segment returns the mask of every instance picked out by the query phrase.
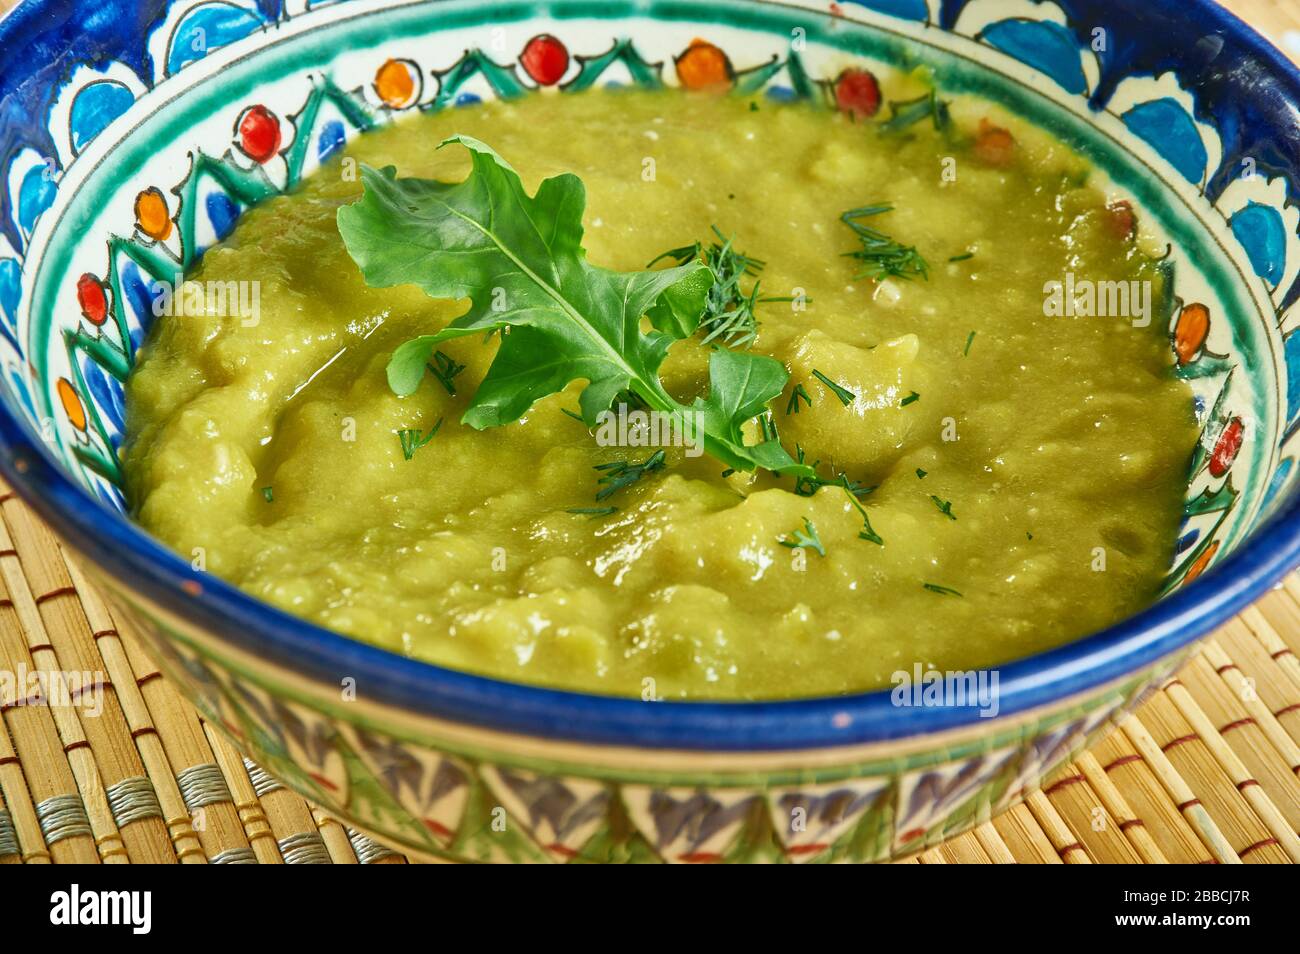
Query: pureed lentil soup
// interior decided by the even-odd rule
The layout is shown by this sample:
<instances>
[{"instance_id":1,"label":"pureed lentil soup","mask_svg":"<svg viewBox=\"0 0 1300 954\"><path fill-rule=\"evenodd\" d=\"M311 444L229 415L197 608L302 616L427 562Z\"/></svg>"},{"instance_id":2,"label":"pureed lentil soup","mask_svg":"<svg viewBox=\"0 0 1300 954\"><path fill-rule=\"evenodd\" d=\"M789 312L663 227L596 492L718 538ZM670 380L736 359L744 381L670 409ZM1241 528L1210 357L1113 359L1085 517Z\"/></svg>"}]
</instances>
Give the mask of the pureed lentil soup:
<instances>
[{"instance_id":1,"label":"pureed lentil soup","mask_svg":"<svg viewBox=\"0 0 1300 954\"><path fill-rule=\"evenodd\" d=\"M805 106L676 93L603 92L500 102L421 117L368 135L294 193L253 208L189 278L258 283L258 320L215 315L158 319L129 383L126 464L138 519L165 542L265 601L356 638L440 664L514 680L617 695L746 699L832 694L881 687L917 663L953 671L990 666L1059 644L1117 621L1151 602L1171 558L1195 431L1190 391L1173 377L1160 273L1127 208L1095 187L1086 162L1045 134L996 118L980 100L956 100L946 131L929 116L895 133ZM710 349L775 357L790 374L767 417L744 425L749 444L775 431L786 450L816 467L818 478L734 469L691 446L625 446L643 434L627 409L600 429L578 419L582 379L534 402L517 421L479 429L460 423L504 338L480 333L439 343L414 394L399 398L384 374L394 349L466 312L465 301L435 300L411 283L369 288L341 238L337 210L362 196L357 163L396 167L398 176L462 181L471 169L466 148L434 146L453 133L482 139L517 169L530 196L544 178L571 171L586 184L586 260L625 272L698 241L720 284L703 329L672 345L660 372L664 391L684 404L709 390ZM1047 283L1072 278L1076 291L1090 281L1150 282L1144 328L1135 295L1127 317L1054 316ZM700 260L686 247L669 264Z\"/></svg>"}]
</instances>

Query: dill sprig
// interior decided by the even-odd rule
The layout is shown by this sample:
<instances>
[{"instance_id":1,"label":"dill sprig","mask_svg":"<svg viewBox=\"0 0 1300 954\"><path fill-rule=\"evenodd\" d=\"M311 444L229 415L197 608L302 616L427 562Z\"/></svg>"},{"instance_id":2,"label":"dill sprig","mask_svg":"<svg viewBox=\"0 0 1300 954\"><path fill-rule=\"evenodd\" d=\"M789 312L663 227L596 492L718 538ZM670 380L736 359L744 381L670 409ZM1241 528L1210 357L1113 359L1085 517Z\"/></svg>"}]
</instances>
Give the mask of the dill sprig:
<instances>
[{"instance_id":1,"label":"dill sprig","mask_svg":"<svg viewBox=\"0 0 1300 954\"><path fill-rule=\"evenodd\" d=\"M857 534L860 539L882 546L884 545L884 540L873 528L866 510L859 501L858 494L851 485L847 477L841 474L841 480L839 484L845 491L850 502L860 515L863 521L863 529Z\"/></svg>"},{"instance_id":2,"label":"dill sprig","mask_svg":"<svg viewBox=\"0 0 1300 954\"><path fill-rule=\"evenodd\" d=\"M804 529L793 531L793 538L785 537L778 540L779 545L793 549L811 549L816 551L822 558L827 554L815 526L810 519L805 517L803 521Z\"/></svg>"},{"instance_id":3,"label":"dill sprig","mask_svg":"<svg viewBox=\"0 0 1300 954\"><path fill-rule=\"evenodd\" d=\"M833 381L819 370L813 369L812 374L825 386L832 391L845 407L852 404L858 396L855 392Z\"/></svg>"},{"instance_id":4,"label":"dill sprig","mask_svg":"<svg viewBox=\"0 0 1300 954\"><path fill-rule=\"evenodd\" d=\"M425 436L421 429L404 429L397 432L405 461L409 461L419 449L428 444L437 434L443 423L441 416Z\"/></svg>"},{"instance_id":5,"label":"dill sprig","mask_svg":"<svg viewBox=\"0 0 1300 954\"><path fill-rule=\"evenodd\" d=\"M603 501L620 490L636 482L646 475L664 467L666 458L665 451L661 449L656 451L644 461L640 463L623 460L597 465L593 469L603 472L597 483L602 487L596 494L597 501Z\"/></svg>"},{"instance_id":6,"label":"dill sprig","mask_svg":"<svg viewBox=\"0 0 1300 954\"><path fill-rule=\"evenodd\" d=\"M909 395L903 398L900 402L899 407L905 407L919 400L920 396L918 392L912 391Z\"/></svg>"},{"instance_id":7,"label":"dill sprig","mask_svg":"<svg viewBox=\"0 0 1300 954\"><path fill-rule=\"evenodd\" d=\"M926 582L923 585L923 589L942 595L950 595L962 597L962 593L950 587Z\"/></svg>"},{"instance_id":8,"label":"dill sprig","mask_svg":"<svg viewBox=\"0 0 1300 954\"><path fill-rule=\"evenodd\" d=\"M812 399L802 382L793 388L791 396L786 408L786 415L798 414L800 410L800 400L804 401L810 408L813 404Z\"/></svg>"},{"instance_id":9,"label":"dill sprig","mask_svg":"<svg viewBox=\"0 0 1300 954\"><path fill-rule=\"evenodd\" d=\"M820 458L810 465L815 474L811 476L796 476L794 491L798 496L812 496L824 486L841 486L856 498L864 497L875 491L878 485L867 485L852 479L842 472L833 474L830 478L823 478L815 472L820 463ZM798 463L806 463L805 450L797 443L795 456Z\"/></svg>"},{"instance_id":10,"label":"dill sprig","mask_svg":"<svg viewBox=\"0 0 1300 954\"><path fill-rule=\"evenodd\" d=\"M932 89L927 93L911 100L889 101L890 117L881 123L879 129L883 133L897 133L929 118L936 131L944 132L951 126L950 105L949 101L939 99L937 90Z\"/></svg>"},{"instance_id":11,"label":"dill sprig","mask_svg":"<svg viewBox=\"0 0 1300 954\"><path fill-rule=\"evenodd\" d=\"M964 347L963 356L969 356L971 347L976 335L976 331L972 330L969 334Z\"/></svg>"},{"instance_id":12,"label":"dill sprig","mask_svg":"<svg viewBox=\"0 0 1300 954\"><path fill-rule=\"evenodd\" d=\"M951 501L943 500L935 495L930 495L930 498L937 508L950 520L956 521L957 517L953 514Z\"/></svg>"},{"instance_id":13,"label":"dill sprig","mask_svg":"<svg viewBox=\"0 0 1300 954\"><path fill-rule=\"evenodd\" d=\"M861 267L854 279L868 278L874 281L881 281L890 277L911 280L917 276L928 280L928 263L914 246L906 246L884 233L862 222L861 220L892 211L895 206L885 203L858 207L842 213L841 221L854 231L861 244L861 248L842 254L860 261Z\"/></svg>"},{"instance_id":14,"label":"dill sprig","mask_svg":"<svg viewBox=\"0 0 1300 954\"><path fill-rule=\"evenodd\" d=\"M467 368L440 350L436 350L433 354L430 362L426 365L431 374L440 382L449 395L455 396L457 391L453 379Z\"/></svg>"},{"instance_id":15,"label":"dill sprig","mask_svg":"<svg viewBox=\"0 0 1300 954\"><path fill-rule=\"evenodd\" d=\"M725 237L715 224L712 229L717 240L706 246L700 242L666 251L650 262L647 267L652 267L660 261L670 259L680 266L696 260L703 261L714 273L714 283L709 291L699 325L705 343L718 342L730 348L749 346L756 337L759 324L755 306L765 303L794 301L791 296L761 296L757 276L767 263L735 250L734 237ZM747 294L742 288L742 278L756 278Z\"/></svg>"},{"instance_id":16,"label":"dill sprig","mask_svg":"<svg viewBox=\"0 0 1300 954\"><path fill-rule=\"evenodd\" d=\"M580 508L569 508L564 512L577 515L586 515L592 517L600 517L612 515L613 513L617 512L618 508L613 506L606 507Z\"/></svg>"},{"instance_id":17,"label":"dill sprig","mask_svg":"<svg viewBox=\"0 0 1300 954\"><path fill-rule=\"evenodd\" d=\"M841 471L828 478L818 476L808 477L796 476L794 492L801 496L814 496L822 487L834 486L843 489L853 507L857 510L863 521L863 529L858 533L859 538L883 546L885 541L873 528L866 510L860 502L860 498L867 496L876 490L878 485L866 485L858 481L853 480ZM801 463L805 463L805 452L801 445L796 444L796 460ZM815 470L821 461L817 459L811 466Z\"/></svg>"}]
</instances>

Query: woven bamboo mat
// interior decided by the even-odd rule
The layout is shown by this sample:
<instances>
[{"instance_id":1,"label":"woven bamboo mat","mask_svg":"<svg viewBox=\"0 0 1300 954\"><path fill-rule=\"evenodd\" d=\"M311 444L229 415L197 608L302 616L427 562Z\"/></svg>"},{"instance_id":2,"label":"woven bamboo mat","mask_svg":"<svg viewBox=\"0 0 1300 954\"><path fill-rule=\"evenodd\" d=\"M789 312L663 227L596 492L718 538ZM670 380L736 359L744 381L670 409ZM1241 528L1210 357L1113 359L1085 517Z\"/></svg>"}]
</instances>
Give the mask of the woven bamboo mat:
<instances>
[{"instance_id":1,"label":"woven bamboo mat","mask_svg":"<svg viewBox=\"0 0 1300 954\"><path fill-rule=\"evenodd\" d=\"M128 633L119 632L104 603L48 530L0 484L0 672L43 671L103 673L93 685L70 684L64 697L21 706L13 691L0 694L0 863L203 863L252 856L262 863L405 863L404 857L345 827L247 762L182 699ZM1300 863L1300 575L1295 575L1207 641L1199 654L1114 734L1068 764L1024 803L909 863ZM1230 0L1226 5L1267 33L1294 58L1300 55L1300 0ZM218 765L229 786L230 800L207 806L203 826L195 828L176 779L195 766ZM89 719L75 700L98 685L102 713ZM162 811L133 813L150 784ZM84 806L85 823L78 812L59 812L61 805Z\"/></svg>"}]
</instances>

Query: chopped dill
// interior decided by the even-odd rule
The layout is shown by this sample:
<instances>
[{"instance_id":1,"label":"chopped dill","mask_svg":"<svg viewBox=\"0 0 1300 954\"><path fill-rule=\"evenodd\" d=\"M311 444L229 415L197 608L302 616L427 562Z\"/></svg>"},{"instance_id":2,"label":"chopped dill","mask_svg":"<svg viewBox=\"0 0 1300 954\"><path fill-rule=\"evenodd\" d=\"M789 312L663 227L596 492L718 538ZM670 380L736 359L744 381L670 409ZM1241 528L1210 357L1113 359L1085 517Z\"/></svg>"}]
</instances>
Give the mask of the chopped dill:
<instances>
[{"instance_id":1,"label":"chopped dill","mask_svg":"<svg viewBox=\"0 0 1300 954\"><path fill-rule=\"evenodd\" d=\"M759 324L755 306L765 303L794 301L791 296L761 296L757 275L765 266L765 261L745 255L734 248L734 237L725 237L715 224L712 229L717 240L706 246L700 242L666 251L650 262L647 267L652 267L661 260L670 259L680 266L696 260L703 261L713 272L714 282L709 291L699 325L705 343L718 342L730 348L748 347L756 337ZM741 281L748 276L755 279L748 293L742 290Z\"/></svg>"},{"instance_id":2,"label":"chopped dill","mask_svg":"<svg viewBox=\"0 0 1300 954\"><path fill-rule=\"evenodd\" d=\"M976 335L976 333L973 329L968 336L963 353L963 356L968 356L970 352L971 346Z\"/></svg>"},{"instance_id":3,"label":"chopped dill","mask_svg":"<svg viewBox=\"0 0 1300 954\"><path fill-rule=\"evenodd\" d=\"M803 518L804 530L796 529L793 534L793 539L781 538L778 542L782 546L794 549L813 549L821 556L825 556L826 552L815 527L809 518Z\"/></svg>"},{"instance_id":4,"label":"chopped dill","mask_svg":"<svg viewBox=\"0 0 1300 954\"><path fill-rule=\"evenodd\" d=\"M872 527L867 512L858 499L858 495L849 485L848 479L844 477L844 482L840 484L846 491L849 501L858 512L863 521L863 529L857 534L860 539L882 546L884 545L884 540Z\"/></svg>"},{"instance_id":5,"label":"chopped dill","mask_svg":"<svg viewBox=\"0 0 1300 954\"><path fill-rule=\"evenodd\" d=\"M864 223L860 220L892 211L894 206L886 203L857 207L841 214L841 221L854 231L861 244L861 248L842 254L860 261L861 267L855 278L867 278L878 282L890 277L911 280L917 276L928 280L928 263L914 246L904 245L888 235Z\"/></svg>"},{"instance_id":6,"label":"chopped dill","mask_svg":"<svg viewBox=\"0 0 1300 954\"><path fill-rule=\"evenodd\" d=\"M423 436L421 429L404 429L397 432L405 461L409 461L419 449L428 444L437 434L443 423L443 418L440 417L433 427L429 430L428 434Z\"/></svg>"},{"instance_id":7,"label":"chopped dill","mask_svg":"<svg viewBox=\"0 0 1300 954\"><path fill-rule=\"evenodd\" d=\"M918 392L912 391L909 395L902 399L899 404L900 408L907 406L919 400L920 396Z\"/></svg>"},{"instance_id":8,"label":"chopped dill","mask_svg":"<svg viewBox=\"0 0 1300 954\"><path fill-rule=\"evenodd\" d=\"M878 485L867 485L853 480L843 473L837 473L828 479L818 475L808 476L796 476L794 491L799 496L812 496L824 486L841 486L856 498L864 497L875 491ZM805 452L801 445L796 444L796 459L798 463L806 463ZM818 458L810 465L815 471L821 462Z\"/></svg>"},{"instance_id":9,"label":"chopped dill","mask_svg":"<svg viewBox=\"0 0 1300 954\"><path fill-rule=\"evenodd\" d=\"M665 451L661 449L654 452L651 456L641 463L635 463L625 460L616 461L604 464L595 465L594 469L603 473L598 482L601 488L596 495L597 501L603 501L620 490L636 482L649 473L662 469L665 465Z\"/></svg>"},{"instance_id":10,"label":"chopped dill","mask_svg":"<svg viewBox=\"0 0 1300 954\"><path fill-rule=\"evenodd\" d=\"M793 388L791 396L786 408L786 414L798 414L800 410L800 400L804 401L810 408L813 404L812 399L802 382Z\"/></svg>"},{"instance_id":11,"label":"chopped dill","mask_svg":"<svg viewBox=\"0 0 1300 954\"><path fill-rule=\"evenodd\" d=\"M915 472L918 479L924 479L928 474L928 472L920 468L916 468Z\"/></svg>"},{"instance_id":12,"label":"chopped dill","mask_svg":"<svg viewBox=\"0 0 1300 954\"><path fill-rule=\"evenodd\" d=\"M934 495L930 495L930 499L934 502L935 506L950 520L956 521L957 517L953 514L951 501L946 501Z\"/></svg>"},{"instance_id":13,"label":"chopped dill","mask_svg":"<svg viewBox=\"0 0 1300 954\"><path fill-rule=\"evenodd\" d=\"M779 441L779 432L774 418L771 412L769 411L759 417L759 421L764 442Z\"/></svg>"},{"instance_id":14,"label":"chopped dill","mask_svg":"<svg viewBox=\"0 0 1300 954\"><path fill-rule=\"evenodd\" d=\"M922 589L942 595L949 595L963 597L962 593L950 587L925 582Z\"/></svg>"},{"instance_id":15,"label":"chopped dill","mask_svg":"<svg viewBox=\"0 0 1300 954\"><path fill-rule=\"evenodd\" d=\"M606 507L580 508L570 508L566 509L566 513L596 517L607 516L617 512L618 508L613 506Z\"/></svg>"},{"instance_id":16,"label":"chopped dill","mask_svg":"<svg viewBox=\"0 0 1300 954\"><path fill-rule=\"evenodd\" d=\"M261 493L267 503L273 502L273 489L270 485L265 487L261 488Z\"/></svg>"},{"instance_id":17,"label":"chopped dill","mask_svg":"<svg viewBox=\"0 0 1300 954\"><path fill-rule=\"evenodd\" d=\"M856 400L857 394L849 389L842 386L833 381L820 371L814 368L812 374L824 385L834 393L844 406L848 406Z\"/></svg>"},{"instance_id":18,"label":"chopped dill","mask_svg":"<svg viewBox=\"0 0 1300 954\"><path fill-rule=\"evenodd\" d=\"M974 256L974 252L970 251L948 258L948 263L956 263L972 259Z\"/></svg>"},{"instance_id":19,"label":"chopped dill","mask_svg":"<svg viewBox=\"0 0 1300 954\"><path fill-rule=\"evenodd\" d=\"M951 124L949 102L939 99L937 90L932 90L922 96L909 100L889 102L891 117L880 124L880 132L888 134L897 133L930 118L936 131L946 131Z\"/></svg>"},{"instance_id":20,"label":"chopped dill","mask_svg":"<svg viewBox=\"0 0 1300 954\"><path fill-rule=\"evenodd\" d=\"M433 353L431 362L427 364L428 369L442 385L449 395L456 396L456 390L454 378L466 369L466 366L457 362L439 349Z\"/></svg>"},{"instance_id":21,"label":"chopped dill","mask_svg":"<svg viewBox=\"0 0 1300 954\"><path fill-rule=\"evenodd\" d=\"M860 508L862 517L864 522L864 528L860 531L858 535L860 539L882 546L884 545L884 540L873 528L867 515L865 509Z\"/></svg>"}]
</instances>

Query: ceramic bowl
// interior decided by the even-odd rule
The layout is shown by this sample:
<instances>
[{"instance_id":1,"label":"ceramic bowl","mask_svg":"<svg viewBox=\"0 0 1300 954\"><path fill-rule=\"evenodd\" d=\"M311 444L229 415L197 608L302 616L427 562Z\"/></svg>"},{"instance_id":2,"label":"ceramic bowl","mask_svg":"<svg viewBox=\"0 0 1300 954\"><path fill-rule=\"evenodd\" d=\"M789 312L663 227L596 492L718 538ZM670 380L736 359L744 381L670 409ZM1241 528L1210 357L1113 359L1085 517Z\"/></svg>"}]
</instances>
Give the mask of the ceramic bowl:
<instances>
[{"instance_id":1,"label":"ceramic bowl","mask_svg":"<svg viewBox=\"0 0 1300 954\"><path fill-rule=\"evenodd\" d=\"M481 861L871 861L912 853L1011 805L1171 672L1206 634L1300 561L1295 464L1300 407L1300 340L1294 333L1300 264L1298 76L1268 44L1206 0L859 0L835 4L756 0L531 3L266 0L102 0L91 8L68 0L25 0L0 28L0 471L56 529L108 592L122 623L142 638L178 687L250 757L325 810L415 857ZM151 318L150 283L171 278L230 230L243 209L292 187L352 138L413 111L454 109L487 97L554 95L611 85L729 87L742 95L806 100L874 122L863 71L882 82L917 67L932 69L944 93L975 92L1056 133L1087 155L1168 239L1176 300L1165 321L1178 373L1194 389L1202 434L1186 490L1185 522L1159 603L1103 633L1002 667L995 715L980 705L906 705L891 692L762 704L644 702L546 690L452 672L354 642L263 605L165 549L126 518L117 452L123 429L122 384Z\"/></svg>"}]
</instances>

